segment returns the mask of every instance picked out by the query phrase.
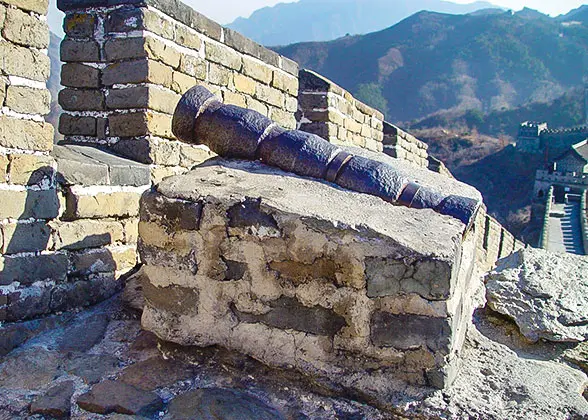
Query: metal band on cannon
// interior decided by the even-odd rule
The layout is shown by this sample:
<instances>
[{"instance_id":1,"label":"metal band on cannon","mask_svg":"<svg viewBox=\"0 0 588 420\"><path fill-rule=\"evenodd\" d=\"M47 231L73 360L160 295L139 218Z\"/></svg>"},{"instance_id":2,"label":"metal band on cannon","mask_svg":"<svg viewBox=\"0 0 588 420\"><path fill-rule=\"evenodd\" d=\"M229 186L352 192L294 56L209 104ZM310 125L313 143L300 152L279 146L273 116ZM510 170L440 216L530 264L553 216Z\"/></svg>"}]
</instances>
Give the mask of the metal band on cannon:
<instances>
[{"instance_id":1,"label":"metal band on cannon","mask_svg":"<svg viewBox=\"0 0 588 420\"><path fill-rule=\"evenodd\" d=\"M416 208L430 208L440 213L454 217L466 224L469 228L480 205L475 199L458 196L445 196L425 186L411 182L391 165L348 153L316 135L297 130L288 131L278 126L268 118L255 111L231 105L225 105L204 87L196 85L183 95L175 110L172 125L173 134L182 141L194 144L204 144L221 157L251 160L259 160L265 164L303 176L326 180L347 189L380 197L390 203Z\"/></svg>"}]
</instances>

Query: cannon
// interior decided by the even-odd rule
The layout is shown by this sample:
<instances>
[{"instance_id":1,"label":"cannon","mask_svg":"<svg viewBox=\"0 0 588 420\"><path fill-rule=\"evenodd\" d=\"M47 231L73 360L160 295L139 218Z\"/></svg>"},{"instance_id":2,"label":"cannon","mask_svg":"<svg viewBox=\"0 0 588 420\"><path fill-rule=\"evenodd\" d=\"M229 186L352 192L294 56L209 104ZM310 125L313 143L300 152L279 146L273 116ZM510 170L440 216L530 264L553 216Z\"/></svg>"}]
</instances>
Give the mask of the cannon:
<instances>
[{"instance_id":1,"label":"cannon","mask_svg":"<svg viewBox=\"0 0 588 420\"><path fill-rule=\"evenodd\" d=\"M172 122L172 132L181 141L193 144L204 144L221 157L257 161L302 176L325 180L347 189L376 196L390 203L419 209L428 208L442 214L454 217L470 227L481 204L475 199L454 195L446 196L426 186L411 182L391 165L350 153L316 135L297 130L286 130L258 112L233 105L226 105L203 86L195 86L184 94L176 107Z\"/></svg>"}]
</instances>

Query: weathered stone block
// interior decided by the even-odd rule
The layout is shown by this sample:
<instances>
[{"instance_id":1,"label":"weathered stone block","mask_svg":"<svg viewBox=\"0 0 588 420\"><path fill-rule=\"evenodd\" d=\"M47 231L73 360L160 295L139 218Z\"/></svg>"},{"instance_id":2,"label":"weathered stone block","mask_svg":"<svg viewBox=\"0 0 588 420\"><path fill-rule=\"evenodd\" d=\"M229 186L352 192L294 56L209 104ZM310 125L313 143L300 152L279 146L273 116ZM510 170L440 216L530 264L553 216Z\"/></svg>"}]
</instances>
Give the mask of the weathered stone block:
<instances>
[{"instance_id":1,"label":"weathered stone block","mask_svg":"<svg viewBox=\"0 0 588 420\"><path fill-rule=\"evenodd\" d=\"M78 116L64 113L60 115L59 124L59 132L64 135L97 136L97 121L95 117L85 116Z\"/></svg>"},{"instance_id":2,"label":"weathered stone block","mask_svg":"<svg viewBox=\"0 0 588 420\"><path fill-rule=\"evenodd\" d=\"M299 70L299 66L297 62L286 57L282 56L281 59L281 63L280 68L290 74L296 77L298 77Z\"/></svg>"},{"instance_id":3,"label":"weathered stone block","mask_svg":"<svg viewBox=\"0 0 588 420\"><path fill-rule=\"evenodd\" d=\"M20 284L29 285L38 281L48 280L58 282L65 281L67 277L68 267L68 257L63 253L52 253L50 254L0 257L0 285L9 285L17 280Z\"/></svg>"},{"instance_id":4,"label":"weathered stone block","mask_svg":"<svg viewBox=\"0 0 588 420\"><path fill-rule=\"evenodd\" d=\"M75 12L73 13L67 13L64 19L63 28L68 37L75 38L93 38L97 20L95 13L81 12Z\"/></svg>"},{"instance_id":5,"label":"weathered stone block","mask_svg":"<svg viewBox=\"0 0 588 420\"><path fill-rule=\"evenodd\" d=\"M262 114L263 115L268 116L269 114L269 109L267 105L251 97L247 96L246 98L247 102L247 108L254 110Z\"/></svg>"},{"instance_id":6,"label":"weathered stone block","mask_svg":"<svg viewBox=\"0 0 588 420\"><path fill-rule=\"evenodd\" d=\"M250 95L254 95L256 91L256 86L258 82L251 78L239 73L234 75L234 83L235 89L239 92L244 93Z\"/></svg>"},{"instance_id":7,"label":"weathered stone block","mask_svg":"<svg viewBox=\"0 0 588 420\"><path fill-rule=\"evenodd\" d=\"M15 6L21 9L34 12L43 15L47 15L49 0L5 0L4 3Z\"/></svg>"},{"instance_id":8,"label":"weathered stone block","mask_svg":"<svg viewBox=\"0 0 588 420\"><path fill-rule=\"evenodd\" d=\"M0 183L2 183L6 182L7 178L9 160L7 155L0 155Z\"/></svg>"},{"instance_id":9,"label":"weathered stone block","mask_svg":"<svg viewBox=\"0 0 588 420\"><path fill-rule=\"evenodd\" d=\"M208 82L215 84L220 86L227 87L233 86L233 72L229 69L220 65L217 65L213 63L209 63L208 76Z\"/></svg>"},{"instance_id":10,"label":"weathered stone block","mask_svg":"<svg viewBox=\"0 0 588 420\"><path fill-rule=\"evenodd\" d=\"M89 194L81 189L73 188L67 192L67 217L72 219L87 218L129 217L138 215L140 194L137 192L123 192L97 193Z\"/></svg>"},{"instance_id":11,"label":"weathered stone block","mask_svg":"<svg viewBox=\"0 0 588 420\"><path fill-rule=\"evenodd\" d=\"M143 293L147 304L175 313L184 314L192 314L198 312L198 308L199 296L198 292L191 288L173 285L161 288L153 285L148 281L143 281Z\"/></svg>"},{"instance_id":12,"label":"weathered stone block","mask_svg":"<svg viewBox=\"0 0 588 420\"><path fill-rule=\"evenodd\" d=\"M256 87L255 98L261 101L280 108L283 108L285 103L285 98L284 93L272 87L260 84L257 84Z\"/></svg>"},{"instance_id":13,"label":"weathered stone block","mask_svg":"<svg viewBox=\"0 0 588 420\"><path fill-rule=\"evenodd\" d=\"M69 222L51 222L50 224L54 234L54 242L51 247L54 249L68 249L72 250L98 247L123 241L124 236L121 222L106 220L101 221L89 220L78 220Z\"/></svg>"},{"instance_id":14,"label":"weathered stone block","mask_svg":"<svg viewBox=\"0 0 588 420\"><path fill-rule=\"evenodd\" d=\"M0 116L0 146L25 150L50 151L53 146L53 127L49 123L18 119L5 116Z\"/></svg>"},{"instance_id":15,"label":"weathered stone block","mask_svg":"<svg viewBox=\"0 0 588 420\"><path fill-rule=\"evenodd\" d=\"M39 89L22 86L16 86L10 85L6 92L5 106L17 112L27 114L39 114L44 115L49 114L51 97L50 92L46 89Z\"/></svg>"},{"instance_id":16,"label":"weathered stone block","mask_svg":"<svg viewBox=\"0 0 588 420\"><path fill-rule=\"evenodd\" d=\"M104 109L104 96L103 92L99 90L79 89L75 89L65 88L59 92L59 103L64 110L75 111L99 111Z\"/></svg>"},{"instance_id":17,"label":"weathered stone block","mask_svg":"<svg viewBox=\"0 0 588 420\"><path fill-rule=\"evenodd\" d=\"M81 280L77 281L73 278L74 281L58 285L51 290L51 300L49 310L53 312L64 311L95 304L110 297L122 289L123 285L122 281L116 279L114 273L98 273L91 274Z\"/></svg>"},{"instance_id":18,"label":"weathered stone block","mask_svg":"<svg viewBox=\"0 0 588 420\"><path fill-rule=\"evenodd\" d=\"M276 88L283 91L295 96L298 94L298 78L285 73L280 71L274 71L271 85Z\"/></svg>"},{"instance_id":19,"label":"weathered stone block","mask_svg":"<svg viewBox=\"0 0 588 420\"><path fill-rule=\"evenodd\" d=\"M240 71L242 66L243 61L241 55L232 49L226 46L219 43L214 43L210 42L205 44L205 49L206 59L214 63L216 63L234 70Z\"/></svg>"},{"instance_id":20,"label":"weathered stone block","mask_svg":"<svg viewBox=\"0 0 588 420\"><path fill-rule=\"evenodd\" d=\"M122 33L144 29L143 17L145 10L138 8L133 8L131 9L117 9L110 12L105 21L105 31L108 33Z\"/></svg>"},{"instance_id":21,"label":"weathered stone block","mask_svg":"<svg viewBox=\"0 0 588 420\"><path fill-rule=\"evenodd\" d=\"M47 224L43 222L35 222L31 223L3 223L0 227L2 233L3 241L2 254L14 254L22 252L29 252L42 251L47 249L50 240L51 230Z\"/></svg>"},{"instance_id":22,"label":"weathered stone block","mask_svg":"<svg viewBox=\"0 0 588 420\"><path fill-rule=\"evenodd\" d=\"M277 108L271 108L270 113L270 118L274 121L280 125L285 128L292 129L296 129L296 119L293 114L293 113L285 111L281 109Z\"/></svg>"},{"instance_id":23,"label":"weathered stone block","mask_svg":"<svg viewBox=\"0 0 588 420\"><path fill-rule=\"evenodd\" d=\"M175 28L175 32L173 36L173 40L178 44L183 46L197 51L201 49L202 45L202 42L196 31L193 30L183 25L176 25Z\"/></svg>"},{"instance_id":24,"label":"weathered stone block","mask_svg":"<svg viewBox=\"0 0 588 420\"><path fill-rule=\"evenodd\" d=\"M171 131L171 121L172 117L170 115L147 111L148 112L142 112L114 115L109 117L110 134L114 136L126 137L143 136L148 134L152 134L161 137L173 139L174 137Z\"/></svg>"},{"instance_id":25,"label":"weathered stone block","mask_svg":"<svg viewBox=\"0 0 588 420\"><path fill-rule=\"evenodd\" d=\"M106 86L117 84L148 83L156 84L171 88L172 84L172 68L158 62L151 60L137 60L133 61L119 62L107 66L102 73L102 83Z\"/></svg>"},{"instance_id":26,"label":"weathered stone block","mask_svg":"<svg viewBox=\"0 0 588 420\"><path fill-rule=\"evenodd\" d=\"M127 38L112 38L107 40L104 44L105 61L109 62L147 57L147 52L145 46L146 42L146 38L140 37L131 37Z\"/></svg>"},{"instance_id":27,"label":"weathered stone block","mask_svg":"<svg viewBox=\"0 0 588 420\"><path fill-rule=\"evenodd\" d=\"M172 114L180 98L180 96L170 91L153 86L137 86L125 88L109 90L106 100L106 106L110 109L122 109L147 108L167 113Z\"/></svg>"},{"instance_id":28,"label":"weathered stone block","mask_svg":"<svg viewBox=\"0 0 588 420\"><path fill-rule=\"evenodd\" d=\"M110 250L106 248L101 248L88 251L75 252L69 253L69 261L71 268L68 275L77 277L97 273L111 273L116 271L116 265L112 254Z\"/></svg>"},{"instance_id":29,"label":"weathered stone block","mask_svg":"<svg viewBox=\"0 0 588 420\"><path fill-rule=\"evenodd\" d=\"M179 69L181 72L194 77L200 80L205 80L207 77L207 62L203 59L199 57L191 55L182 54L180 60Z\"/></svg>"},{"instance_id":30,"label":"weathered stone block","mask_svg":"<svg viewBox=\"0 0 588 420\"><path fill-rule=\"evenodd\" d=\"M33 185L38 184L44 181L49 182L54 174L54 161L51 157L25 154L14 154L10 156L10 184L27 185Z\"/></svg>"},{"instance_id":31,"label":"weathered stone block","mask_svg":"<svg viewBox=\"0 0 588 420\"><path fill-rule=\"evenodd\" d=\"M198 83L197 79L193 77L177 71L174 71L172 77L172 90L181 94L185 93L188 90L194 86ZM172 101L174 108L169 113L173 113L175 106L179 100L179 95L176 100Z\"/></svg>"},{"instance_id":32,"label":"weathered stone block","mask_svg":"<svg viewBox=\"0 0 588 420\"><path fill-rule=\"evenodd\" d=\"M50 61L48 56L37 50L15 45L4 41L0 41L0 69L4 74L18 76L44 82L49 78L50 68Z\"/></svg>"},{"instance_id":33,"label":"weathered stone block","mask_svg":"<svg viewBox=\"0 0 588 420\"><path fill-rule=\"evenodd\" d=\"M346 324L345 319L332 311L318 306L312 307L306 307L296 300L292 298L283 297L275 301L269 303L270 311L261 315L256 315L244 313L234 309L234 312L241 322L255 323L260 322L270 326L282 329L291 329L317 335L333 336L343 328Z\"/></svg>"},{"instance_id":34,"label":"weathered stone block","mask_svg":"<svg viewBox=\"0 0 588 420\"><path fill-rule=\"evenodd\" d=\"M246 97L242 94L236 93L230 91L226 91L224 92L223 93L223 103L228 104L239 106L245 108L247 107Z\"/></svg>"},{"instance_id":35,"label":"weathered stone block","mask_svg":"<svg viewBox=\"0 0 588 420\"><path fill-rule=\"evenodd\" d=\"M245 56L243 59L243 67L242 71L245 75L253 78L266 84L268 84L271 82L273 75L272 69L264 63L258 61L252 58Z\"/></svg>"},{"instance_id":36,"label":"weathered stone block","mask_svg":"<svg viewBox=\"0 0 588 420\"><path fill-rule=\"evenodd\" d=\"M67 63L62 66L61 73L61 84L65 86L81 88L100 88L100 70L96 68L79 63Z\"/></svg>"},{"instance_id":37,"label":"weathered stone block","mask_svg":"<svg viewBox=\"0 0 588 420\"><path fill-rule=\"evenodd\" d=\"M60 55L62 62L100 62L100 49L98 43L92 40L78 40L67 38L61 42Z\"/></svg>"},{"instance_id":38,"label":"weathered stone block","mask_svg":"<svg viewBox=\"0 0 588 420\"><path fill-rule=\"evenodd\" d=\"M51 219L57 217L59 210L59 202L56 189L50 190L27 190L23 191L13 190L0 190L0 202L4 203L0 211L0 219L12 218L13 219L27 219L31 218L38 219Z\"/></svg>"},{"instance_id":39,"label":"weathered stone block","mask_svg":"<svg viewBox=\"0 0 588 420\"><path fill-rule=\"evenodd\" d=\"M198 230L202 214L203 204L190 202L185 200L179 200L169 199L163 196L153 193L146 193L141 197L140 220L144 222L156 222L167 230L168 234L180 230Z\"/></svg>"},{"instance_id":40,"label":"weathered stone block","mask_svg":"<svg viewBox=\"0 0 588 420\"><path fill-rule=\"evenodd\" d=\"M4 38L17 44L43 49L48 47L49 41L49 30L47 23L18 9L8 8L6 12L6 18L2 34Z\"/></svg>"},{"instance_id":41,"label":"weathered stone block","mask_svg":"<svg viewBox=\"0 0 588 420\"><path fill-rule=\"evenodd\" d=\"M447 318L436 318L413 315L396 315L383 312L375 312L371 320L371 339L374 345L382 347L392 347L404 350L425 346L434 351L443 351L446 355L449 351L451 328Z\"/></svg>"}]
</instances>

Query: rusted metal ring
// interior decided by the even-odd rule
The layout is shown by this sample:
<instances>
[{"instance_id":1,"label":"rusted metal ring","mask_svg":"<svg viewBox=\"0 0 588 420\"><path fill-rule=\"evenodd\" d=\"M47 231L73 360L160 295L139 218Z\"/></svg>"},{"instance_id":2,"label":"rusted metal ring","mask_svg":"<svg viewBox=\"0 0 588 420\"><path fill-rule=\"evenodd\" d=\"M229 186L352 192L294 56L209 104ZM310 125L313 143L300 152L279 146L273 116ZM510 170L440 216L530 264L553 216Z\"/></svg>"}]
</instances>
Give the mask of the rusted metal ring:
<instances>
[{"instance_id":1,"label":"rusted metal ring","mask_svg":"<svg viewBox=\"0 0 588 420\"><path fill-rule=\"evenodd\" d=\"M416 195L421 188L419 184L413 182L409 182L404 188L398 199L399 203L408 207L412 207L412 204Z\"/></svg>"},{"instance_id":2,"label":"rusted metal ring","mask_svg":"<svg viewBox=\"0 0 588 420\"><path fill-rule=\"evenodd\" d=\"M349 161L352 157L354 156L342 150L340 150L334 158L329 162L326 173L325 178L328 182L335 182L341 170Z\"/></svg>"}]
</instances>

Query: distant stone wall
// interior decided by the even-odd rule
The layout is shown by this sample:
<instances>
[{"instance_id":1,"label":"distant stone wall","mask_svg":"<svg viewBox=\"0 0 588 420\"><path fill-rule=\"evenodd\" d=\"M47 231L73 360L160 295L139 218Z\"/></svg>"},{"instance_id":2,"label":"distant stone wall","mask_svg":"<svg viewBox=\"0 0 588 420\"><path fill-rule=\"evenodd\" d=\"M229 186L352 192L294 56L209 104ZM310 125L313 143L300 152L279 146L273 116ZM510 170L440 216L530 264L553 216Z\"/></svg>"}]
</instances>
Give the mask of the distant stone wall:
<instances>
[{"instance_id":1,"label":"distant stone wall","mask_svg":"<svg viewBox=\"0 0 588 420\"><path fill-rule=\"evenodd\" d=\"M588 191L584 191L581 198L580 210L581 214L580 215L581 221L582 237L582 241L585 255L588 255L588 204L587 206L588 198Z\"/></svg>"},{"instance_id":2,"label":"distant stone wall","mask_svg":"<svg viewBox=\"0 0 588 420\"><path fill-rule=\"evenodd\" d=\"M141 194L149 184L149 168L136 168L137 164L111 157L99 151L82 148L76 150L53 145L53 127L42 118L49 112L50 95L46 87L50 66L46 51L50 39L46 21L47 1L11 2L8 6L0 5L0 94L0 231L0 322L21 320L95 303L110 296L122 286L120 276L136 265L136 249L138 205Z\"/></svg>"},{"instance_id":3,"label":"distant stone wall","mask_svg":"<svg viewBox=\"0 0 588 420\"><path fill-rule=\"evenodd\" d=\"M299 72L300 88L298 96L299 107L298 126L300 130L316 134L332 143L360 147L379 152L383 151L383 123L384 117L382 113L368 106L354 98L350 93L326 78L312 71L304 69Z\"/></svg>"},{"instance_id":4,"label":"distant stone wall","mask_svg":"<svg viewBox=\"0 0 588 420\"><path fill-rule=\"evenodd\" d=\"M487 214L484 209L481 209L474 223L476 232L477 242L476 247L477 263L481 271L488 271L494 268L498 260L507 256L525 247L524 243L518 240L495 219Z\"/></svg>"},{"instance_id":5,"label":"distant stone wall","mask_svg":"<svg viewBox=\"0 0 588 420\"><path fill-rule=\"evenodd\" d=\"M402 159L410 162L418 166L426 168L429 166L428 155L427 151L428 145L415 137L388 122L384 122L383 129L383 135L384 153L396 158ZM441 165L438 172L442 171Z\"/></svg>"},{"instance_id":6,"label":"distant stone wall","mask_svg":"<svg viewBox=\"0 0 588 420\"><path fill-rule=\"evenodd\" d=\"M68 141L79 143L97 143L107 145L120 154L134 160L152 165L154 182L199 163L211 155L207 148L187 145L176 141L171 131L172 114L181 94L199 82L223 98L224 102L257 110L287 128L296 128L294 113L297 109L298 79L298 64L210 20L180 2L170 0L118 1L114 7L102 0L59 0L58 5L66 14L64 25L66 36L61 46L61 57L63 62L62 83L66 88L60 94L60 103L65 111L60 120L60 131Z\"/></svg>"}]
</instances>

